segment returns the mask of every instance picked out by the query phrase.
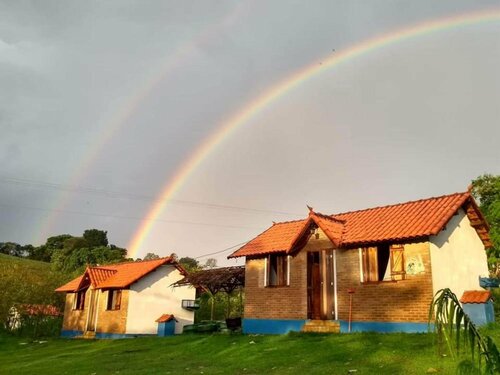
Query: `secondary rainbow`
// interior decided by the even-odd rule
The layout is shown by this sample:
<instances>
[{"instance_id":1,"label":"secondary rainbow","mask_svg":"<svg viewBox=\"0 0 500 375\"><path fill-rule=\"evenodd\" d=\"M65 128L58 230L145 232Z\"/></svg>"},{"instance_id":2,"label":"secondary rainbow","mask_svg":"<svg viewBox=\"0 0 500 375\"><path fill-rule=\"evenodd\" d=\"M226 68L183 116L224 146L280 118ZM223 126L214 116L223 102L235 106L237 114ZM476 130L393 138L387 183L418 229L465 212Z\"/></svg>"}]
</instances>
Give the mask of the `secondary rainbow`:
<instances>
[{"instance_id":1,"label":"secondary rainbow","mask_svg":"<svg viewBox=\"0 0 500 375\"><path fill-rule=\"evenodd\" d=\"M222 20L203 28L191 39L178 45L174 50L168 52L153 74L149 75L134 91L134 93L123 102L107 121L103 123L102 130L99 135L91 145L84 158L69 180L67 193L59 195L53 205L58 207L51 212L41 225L35 225L36 243L42 243L51 230L60 214L71 201L71 188L77 188L85 179L105 147L116 135L133 115L139 110L140 106L151 94L160 82L163 82L173 75L178 69L195 56L199 45L203 45L218 37L224 31L243 17L250 10L245 4L241 3L232 7L224 16Z\"/></svg>"},{"instance_id":2,"label":"secondary rainbow","mask_svg":"<svg viewBox=\"0 0 500 375\"><path fill-rule=\"evenodd\" d=\"M150 209L133 236L128 246L129 251L128 256L135 257L154 224L154 220L162 213L168 202L183 185L192 173L213 150L239 127L271 104L302 83L326 70L334 67L375 50L403 41L437 32L489 22L500 22L500 9L492 9L483 11L452 16L428 21L409 27L390 32L361 42L343 51L339 51L323 60L321 65L316 62L296 72L277 84L271 87L262 95L249 102L245 106L226 121L221 124L211 136L207 137L167 182L161 193Z\"/></svg>"}]
</instances>

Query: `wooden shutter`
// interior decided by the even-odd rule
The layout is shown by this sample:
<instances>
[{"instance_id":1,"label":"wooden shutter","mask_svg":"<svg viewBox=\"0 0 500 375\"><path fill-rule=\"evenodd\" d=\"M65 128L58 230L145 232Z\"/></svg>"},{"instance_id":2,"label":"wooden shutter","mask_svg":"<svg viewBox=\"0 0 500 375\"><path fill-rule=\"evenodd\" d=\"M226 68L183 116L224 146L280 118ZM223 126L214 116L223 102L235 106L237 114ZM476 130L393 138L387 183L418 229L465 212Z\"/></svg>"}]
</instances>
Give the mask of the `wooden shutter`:
<instances>
[{"instance_id":1,"label":"wooden shutter","mask_svg":"<svg viewBox=\"0 0 500 375\"><path fill-rule=\"evenodd\" d=\"M113 292L114 296L114 308L115 310L119 310L121 306L121 300L122 292L121 290L117 290Z\"/></svg>"},{"instance_id":2,"label":"wooden shutter","mask_svg":"<svg viewBox=\"0 0 500 375\"><path fill-rule=\"evenodd\" d=\"M403 280L405 277L406 272L405 272L404 249L404 245L391 245L390 250L390 258L391 276L392 280Z\"/></svg>"},{"instance_id":3,"label":"wooden shutter","mask_svg":"<svg viewBox=\"0 0 500 375\"><path fill-rule=\"evenodd\" d=\"M378 281L378 272L377 251L377 247L369 247L367 248L363 248L362 252L363 264L363 270L364 282L371 282Z\"/></svg>"},{"instance_id":4,"label":"wooden shutter","mask_svg":"<svg viewBox=\"0 0 500 375\"><path fill-rule=\"evenodd\" d=\"M276 285L283 286L287 284L287 256L283 255L279 255L276 262L277 264L277 281Z\"/></svg>"}]
</instances>

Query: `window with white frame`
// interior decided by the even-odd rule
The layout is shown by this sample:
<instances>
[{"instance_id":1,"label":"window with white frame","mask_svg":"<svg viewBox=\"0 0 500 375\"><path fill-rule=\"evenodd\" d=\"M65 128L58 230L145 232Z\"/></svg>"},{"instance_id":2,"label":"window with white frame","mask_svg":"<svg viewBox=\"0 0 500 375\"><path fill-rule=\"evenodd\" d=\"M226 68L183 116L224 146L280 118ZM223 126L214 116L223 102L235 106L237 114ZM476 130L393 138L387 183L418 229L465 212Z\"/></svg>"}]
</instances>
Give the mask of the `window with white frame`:
<instances>
[{"instance_id":1,"label":"window with white frame","mask_svg":"<svg viewBox=\"0 0 500 375\"><path fill-rule=\"evenodd\" d=\"M120 310L121 304L121 299L122 291L120 290L109 290L108 293L107 306L107 310Z\"/></svg>"},{"instance_id":2,"label":"window with white frame","mask_svg":"<svg viewBox=\"0 0 500 375\"><path fill-rule=\"evenodd\" d=\"M290 273L290 257L286 255L282 254L271 254L266 258L265 271L265 286L285 286L289 285Z\"/></svg>"}]
</instances>

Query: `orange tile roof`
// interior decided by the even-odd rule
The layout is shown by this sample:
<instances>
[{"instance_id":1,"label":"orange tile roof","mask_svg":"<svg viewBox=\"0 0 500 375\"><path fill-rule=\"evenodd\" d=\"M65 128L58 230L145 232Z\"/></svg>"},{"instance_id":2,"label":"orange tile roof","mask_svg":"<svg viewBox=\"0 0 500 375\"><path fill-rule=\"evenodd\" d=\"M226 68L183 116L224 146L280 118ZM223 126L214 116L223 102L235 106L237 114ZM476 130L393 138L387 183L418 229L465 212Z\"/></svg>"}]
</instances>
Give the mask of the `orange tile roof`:
<instances>
[{"instance_id":1,"label":"orange tile roof","mask_svg":"<svg viewBox=\"0 0 500 375\"><path fill-rule=\"evenodd\" d=\"M320 227L332 242L338 245L342 236L343 226L343 222L337 219L317 213L310 209L310 213L307 219L302 220L277 223L232 254L228 257L252 256L277 252L284 252L289 253L293 251L298 242L308 231L313 223Z\"/></svg>"},{"instance_id":2,"label":"orange tile roof","mask_svg":"<svg viewBox=\"0 0 500 375\"><path fill-rule=\"evenodd\" d=\"M54 290L57 292L74 292L78 290L80 285L81 284L84 277L84 275L81 275L56 289Z\"/></svg>"},{"instance_id":3,"label":"orange tile roof","mask_svg":"<svg viewBox=\"0 0 500 375\"><path fill-rule=\"evenodd\" d=\"M491 243L488 233L488 226L469 192L465 192L374 208L337 214L330 216L315 213L312 208L308 219L275 224L270 228L233 253L228 257L254 256L276 252L290 252L299 239L303 236L312 221L331 239L335 246L347 248L383 242L397 242L423 239L429 236L438 234L459 208L463 208L486 247L490 247Z\"/></svg>"},{"instance_id":4,"label":"orange tile roof","mask_svg":"<svg viewBox=\"0 0 500 375\"><path fill-rule=\"evenodd\" d=\"M102 283L107 279L116 273L117 273L117 270L115 269L100 267L88 267L87 270L90 279L90 283L93 285L99 285Z\"/></svg>"},{"instance_id":5,"label":"orange tile roof","mask_svg":"<svg viewBox=\"0 0 500 375\"><path fill-rule=\"evenodd\" d=\"M346 226L342 242L343 246L347 246L388 241L396 241L412 239L438 234L458 209L470 198L470 194L466 192L408 202L333 215L334 218L345 220Z\"/></svg>"},{"instance_id":6,"label":"orange tile roof","mask_svg":"<svg viewBox=\"0 0 500 375\"><path fill-rule=\"evenodd\" d=\"M305 224L308 220L304 219L305 220L292 221L275 224L232 254L229 257L238 257L243 256L265 254L277 252L285 252L289 250L297 237L304 228Z\"/></svg>"},{"instance_id":7,"label":"orange tile roof","mask_svg":"<svg viewBox=\"0 0 500 375\"><path fill-rule=\"evenodd\" d=\"M166 264L172 264L184 274L184 270L172 257L167 257L145 261L127 262L97 267L88 267L83 275L56 289L57 292L75 292L82 288L84 280L88 277L92 286L97 289L120 288L126 288L159 267Z\"/></svg>"},{"instance_id":8,"label":"orange tile roof","mask_svg":"<svg viewBox=\"0 0 500 375\"><path fill-rule=\"evenodd\" d=\"M474 303L478 304L485 303L489 301L491 297L491 295L490 291L483 290L479 291L473 290L475 291L465 291L462 296L460 300L461 303Z\"/></svg>"}]
</instances>

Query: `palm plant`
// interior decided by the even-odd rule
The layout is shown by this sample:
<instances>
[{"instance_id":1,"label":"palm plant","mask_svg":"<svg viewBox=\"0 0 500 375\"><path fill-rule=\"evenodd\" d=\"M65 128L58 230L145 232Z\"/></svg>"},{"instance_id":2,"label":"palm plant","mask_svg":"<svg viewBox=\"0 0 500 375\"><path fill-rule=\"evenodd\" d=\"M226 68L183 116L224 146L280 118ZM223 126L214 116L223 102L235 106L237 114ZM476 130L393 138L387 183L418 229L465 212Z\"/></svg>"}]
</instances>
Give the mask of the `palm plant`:
<instances>
[{"instance_id":1,"label":"palm plant","mask_svg":"<svg viewBox=\"0 0 500 375\"><path fill-rule=\"evenodd\" d=\"M429 329L431 329L433 319L434 317L434 330L437 334L440 352L442 350L444 340L449 353L455 360L465 354L470 358L468 359L463 359L459 366L459 372L481 372L484 368L484 373L489 374L493 374L500 373L500 354L493 340L488 336L483 337L469 317L462 308L457 297L449 288L445 288L438 291L435 295L429 309Z\"/></svg>"}]
</instances>

